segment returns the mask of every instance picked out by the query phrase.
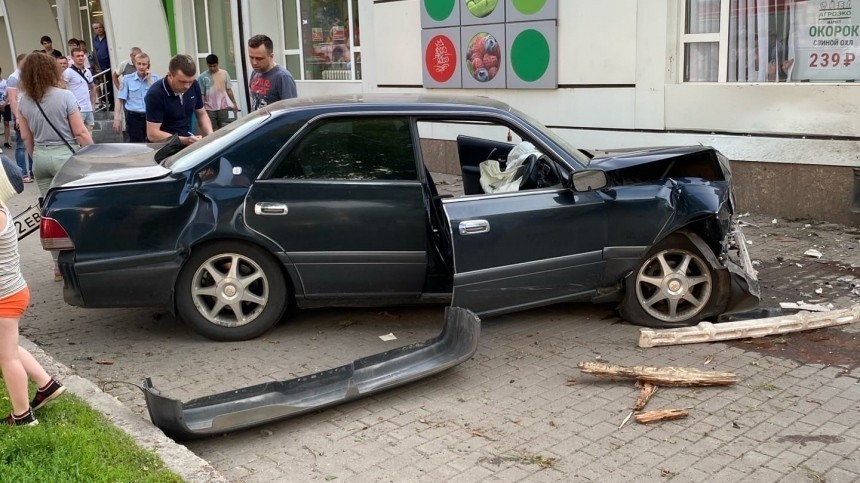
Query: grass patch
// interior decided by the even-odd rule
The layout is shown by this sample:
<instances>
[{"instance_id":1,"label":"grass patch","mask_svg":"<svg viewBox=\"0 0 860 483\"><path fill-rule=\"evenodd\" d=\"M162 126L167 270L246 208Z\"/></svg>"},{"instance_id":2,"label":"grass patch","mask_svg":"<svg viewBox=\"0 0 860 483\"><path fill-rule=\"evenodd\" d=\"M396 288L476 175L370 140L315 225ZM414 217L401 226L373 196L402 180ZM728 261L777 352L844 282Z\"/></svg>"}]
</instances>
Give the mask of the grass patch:
<instances>
[{"instance_id":1,"label":"grass patch","mask_svg":"<svg viewBox=\"0 0 860 483\"><path fill-rule=\"evenodd\" d=\"M11 427L0 424L0 482L50 481L81 482L183 482L179 476L165 468L164 464L154 452L139 448L133 439L115 427L101 415L73 395L67 393L36 412L40 424L32 427ZM11 410L5 386L0 378L0 415L7 416Z\"/></svg>"}]
</instances>

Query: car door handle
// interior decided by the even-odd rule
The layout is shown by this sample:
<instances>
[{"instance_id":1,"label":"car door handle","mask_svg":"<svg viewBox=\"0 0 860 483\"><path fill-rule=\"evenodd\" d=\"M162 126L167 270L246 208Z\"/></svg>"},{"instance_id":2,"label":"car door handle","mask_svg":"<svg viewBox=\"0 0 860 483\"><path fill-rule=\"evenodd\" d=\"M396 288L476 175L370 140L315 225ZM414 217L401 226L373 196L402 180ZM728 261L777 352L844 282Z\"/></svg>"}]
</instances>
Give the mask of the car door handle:
<instances>
[{"instance_id":1,"label":"car door handle","mask_svg":"<svg viewBox=\"0 0 860 483\"><path fill-rule=\"evenodd\" d=\"M486 220L471 220L460 222L459 227L459 233L462 235L470 235L477 234L486 233L490 231L490 223Z\"/></svg>"},{"instance_id":2,"label":"car door handle","mask_svg":"<svg viewBox=\"0 0 860 483\"><path fill-rule=\"evenodd\" d=\"M288 208L286 204L265 202L255 203L255 215L286 215L288 212Z\"/></svg>"}]
</instances>

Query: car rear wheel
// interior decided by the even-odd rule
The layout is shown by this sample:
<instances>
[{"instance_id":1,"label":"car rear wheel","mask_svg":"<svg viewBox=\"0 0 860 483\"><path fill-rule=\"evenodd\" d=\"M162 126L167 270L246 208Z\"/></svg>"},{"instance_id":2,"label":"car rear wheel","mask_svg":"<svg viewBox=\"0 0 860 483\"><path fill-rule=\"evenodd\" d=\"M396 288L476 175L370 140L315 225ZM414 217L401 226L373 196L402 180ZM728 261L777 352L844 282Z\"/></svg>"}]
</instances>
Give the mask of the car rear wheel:
<instances>
[{"instance_id":1,"label":"car rear wheel","mask_svg":"<svg viewBox=\"0 0 860 483\"><path fill-rule=\"evenodd\" d=\"M713 307L718 299L719 285L717 275L702 252L685 235L675 234L668 237L655 246L646 256L635 272L628 277L625 289L625 295L620 308L621 317L638 325L657 328L672 328L693 325L713 313Z\"/></svg>"},{"instance_id":2,"label":"car rear wheel","mask_svg":"<svg viewBox=\"0 0 860 483\"><path fill-rule=\"evenodd\" d=\"M179 276L176 291L177 309L182 319L196 332L210 339L222 341L237 341L250 339L259 336L276 324L283 314L288 304L288 291L285 280L276 260L264 250L252 245L232 241L215 243L195 249Z\"/></svg>"}]
</instances>

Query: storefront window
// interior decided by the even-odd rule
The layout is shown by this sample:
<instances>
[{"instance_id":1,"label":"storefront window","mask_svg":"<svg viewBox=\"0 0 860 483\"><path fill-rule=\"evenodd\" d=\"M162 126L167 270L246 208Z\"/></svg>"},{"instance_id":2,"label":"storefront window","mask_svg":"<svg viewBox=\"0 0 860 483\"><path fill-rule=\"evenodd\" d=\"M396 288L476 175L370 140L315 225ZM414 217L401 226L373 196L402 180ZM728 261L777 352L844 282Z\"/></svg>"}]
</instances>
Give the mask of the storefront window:
<instances>
[{"instance_id":1,"label":"storefront window","mask_svg":"<svg viewBox=\"0 0 860 483\"><path fill-rule=\"evenodd\" d=\"M358 0L283 0L284 42L287 67L294 76L303 80L361 80L358 5Z\"/></svg>"},{"instance_id":2,"label":"storefront window","mask_svg":"<svg viewBox=\"0 0 860 483\"><path fill-rule=\"evenodd\" d=\"M685 24L682 36L684 44L684 80L692 82L854 82L860 79L860 2L848 0L685 0Z\"/></svg>"}]
</instances>

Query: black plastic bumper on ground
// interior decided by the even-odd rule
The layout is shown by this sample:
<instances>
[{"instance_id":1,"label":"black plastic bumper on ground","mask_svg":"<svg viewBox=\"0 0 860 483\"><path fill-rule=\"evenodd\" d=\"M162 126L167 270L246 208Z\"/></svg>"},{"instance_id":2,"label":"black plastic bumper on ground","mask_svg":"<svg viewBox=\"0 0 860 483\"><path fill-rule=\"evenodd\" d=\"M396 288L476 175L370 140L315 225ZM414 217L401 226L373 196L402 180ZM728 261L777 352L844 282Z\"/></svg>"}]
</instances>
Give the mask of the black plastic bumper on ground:
<instances>
[{"instance_id":1,"label":"black plastic bumper on ground","mask_svg":"<svg viewBox=\"0 0 860 483\"><path fill-rule=\"evenodd\" d=\"M480 319L469 310L458 308L446 308L443 331L436 338L359 359L343 366L290 380L261 384L192 400L186 403L163 396L153 385L150 377L144 380L146 403L152 422L171 438L185 440L229 432L295 416L363 397L433 375L468 360L477 350L480 331Z\"/></svg>"}]
</instances>

